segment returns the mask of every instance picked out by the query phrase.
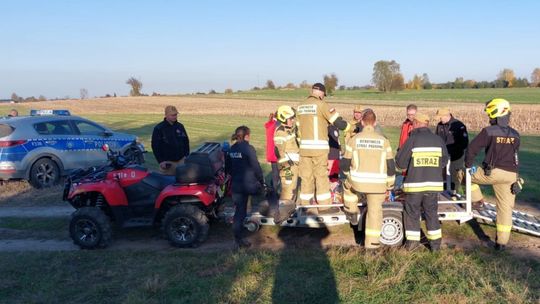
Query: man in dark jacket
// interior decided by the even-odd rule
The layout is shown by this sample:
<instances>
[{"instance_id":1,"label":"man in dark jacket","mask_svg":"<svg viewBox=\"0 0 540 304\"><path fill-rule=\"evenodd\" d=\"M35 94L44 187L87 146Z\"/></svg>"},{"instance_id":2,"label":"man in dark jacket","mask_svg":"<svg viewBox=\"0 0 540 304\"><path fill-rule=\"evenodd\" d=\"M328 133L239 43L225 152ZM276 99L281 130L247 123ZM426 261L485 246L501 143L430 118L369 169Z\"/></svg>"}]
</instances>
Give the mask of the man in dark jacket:
<instances>
[{"instance_id":1,"label":"man in dark jacket","mask_svg":"<svg viewBox=\"0 0 540 304\"><path fill-rule=\"evenodd\" d=\"M453 117L453 116L448 108L442 108L437 111L437 116L440 120L436 128L436 134L442 138L443 142L445 142L450 158L450 166L449 171L451 178L451 189L446 189L451 191L455 194L461 190L461 181L459 173L464 167L464 157L468 144L468 135L466 126L460 121Z\"/></svg>"},{"instance_id":2,"label":"man in dark jacket","mask_svg":"<svg viewBox=\"0 0 540 304\"><path fill-rule=\"evenodd\" d=\"M442 235L440 223L438 219L438 194L443 191L443 180L441 172L448 162L448 153L446 147L441 138L431 132L428 126L430 120L428 116L422 113L416 113L413 122L413 128L407 140L396 155L396 165L402 169L408 169L403 185L403 189L406 194L404 215L406 242L406 248L413 249L419 246L420 236L420 220L422 208L425 214L427 230L426 236L429 242L431 251L436 251L440 249Z\"/></svg>"},{"instance_id":3,"label":"man in dark jacket","mask_svg":"<svg viewBox=\"0 0 540 304\"><path fill-rule=\"evenodd\" d=\"M187 133L183 125L177 121L178 112L175 106L170 105L165 108L165 116L164 120L155 126L153 131L151 143L154 155L159 164L160 172L169 175L175 175L175 170L177 165L183 162L184 158L190 153L189 140Z\"/></svg>"}]
</instances>

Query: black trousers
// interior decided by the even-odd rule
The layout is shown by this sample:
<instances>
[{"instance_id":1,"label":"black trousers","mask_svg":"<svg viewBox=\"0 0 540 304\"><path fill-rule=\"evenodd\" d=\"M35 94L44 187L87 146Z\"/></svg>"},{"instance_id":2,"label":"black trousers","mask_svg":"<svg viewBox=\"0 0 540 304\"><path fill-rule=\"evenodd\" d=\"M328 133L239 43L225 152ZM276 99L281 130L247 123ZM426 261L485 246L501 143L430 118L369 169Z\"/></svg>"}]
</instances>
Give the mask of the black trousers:
<instances>
[{"instance_id":1,"label":"black trousers","mask_svg":"<svg viewBox=\"0 0 540 304\"><path fill-rule=\"evenodd\" d=\"M441 239L442 235L440 223L438 217L438 193L416 193L412 194L408 193L406 196L406 200L404 205L404 209L405 232L407 241L420 241L420 222L422 209L424 213L426 221L427 231L426 236L430 243L430 245L440 246Z\"/></svg>"},{"instance_id":2,"label":"black trousers","mask_svg":"<svg viewBox=\"0 0 540 304\"><path fill-rule=\"evenodd\" d=\"M271 162L271 173L272 183L272 187L275 193L279 192L278 191L278 187L280 183L279 168L279 166L277 162Z\"/></svg>"},{"instance_id":3,"label":"black trousers","mask_svg":"<svg viewBox=\"0 0 540 304\"><path fill-rule=\"evenodd\" d=\"M240 240L243 236L244 221L246 217L247 213L247 205L251 195L250 194L233 192L232 195L232 199L235 205L235 211L233 225L233 230L234 236L236 240Z\"/></svg>"}]
</instances>

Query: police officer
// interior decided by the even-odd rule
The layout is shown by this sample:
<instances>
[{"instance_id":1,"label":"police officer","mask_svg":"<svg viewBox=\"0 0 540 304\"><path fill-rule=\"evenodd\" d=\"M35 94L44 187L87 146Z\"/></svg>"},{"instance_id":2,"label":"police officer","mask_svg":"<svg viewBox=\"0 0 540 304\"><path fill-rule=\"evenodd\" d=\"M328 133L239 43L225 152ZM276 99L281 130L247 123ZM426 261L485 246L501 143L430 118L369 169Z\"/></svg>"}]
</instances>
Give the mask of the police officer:
<instances>
[{"instance_id":1,"label":"police officer","mask_svg":"<svg viewBox=\"0 0 540 304\"><path fill-rule=\"evenodd\" d=\"M293 200L297 187L299 156L299 147L296 134L295 113L293 109L290 106L284 105L278 108L276 119L282 124L276 129L273 140L275 145L275 153L278 158L279 175L281 180L281 187L280 200Z\"/></svg>"},{"instance_id":2,"label":"police officer","mask_svg":"<svg viewBox=\"0 0 540 304\"><path fill-rule=\"evenodd\" d=\"M315 198L319 205L326 205L331 203L331 197L327 166L329 149L327 128L329 124L333 124L339 129L347 132L351 126L336 112L335 108L330 108L324 100L326 93L325 85L317 83L312 86L311 95L299 105L297 110L300 140L300 156L299 173L301 180L300 205L306 205L310 204L311 199ZM309 208L308 212L317 213L313 208Z\"/></svg>"},{"instance_id":3,"label":"police officer","mask_svg":"<svg viewBox=\"0 0 540 304\"><path fill-rule=\"evenodd\" d=\"M240 126L235 131L231 138L234 143L231 147L226 159L226 172L231 175L232 199L235 205L235 210L233 226L234 237L236 246L241 247L248 247L252 244L243 238L243 230L244 222L247 212L247 206L252 196L260 192L264 183L262 170L256 156L256 152L253 146L249 144L250 136L250 129L246 126Z\"/></svg>"},{"instance_id":4,"label":"police officer","mask_svg":"<svg viewBox=\"0 0 540 304\"><path fill-rule=\"evenodd\" d=\"M483 201L482 193L478 185L492 185L495 193L497 214L496 223L496 250L504 250L509 240L512 226L512 211L515 201L515 196L521 189L522 180L518 180L518 168L519 164L518 155L520 143L520 136L518 132L509 126L511 110L509 102L503 99L495 98L486 103L485 111L489 118L490 126L483 129L471 142L465 157L465 166L471 169L475 156L481 151L485 151L485 157L481 167L472 176L471 197L473 202Z\"/></svg>"},{"instance_id":5,"label":"police officer","mask_svg":"<svg viewBox=\"0 0 540 304\"><path fill-rule=\"evenodd\" d=\"M450 165L449 169L452 183L451 184L451 189L447 189L455 194L461 190L461 180L458 173L464 169L464 155L468 145L468 134L466 126L460 121L453 116L448 108L442 108L437 111L437 116L440 121L437 125L436 130L436 134L440 136L445 143L450 157Z\"/></svg>"},{"instance_id":6,"label":"police officer","mask_svg":"<svg viewBox=\"0 0 540 304\"><path fill-rule=\"evenodd\" d=\"M367 201L367 216L365 234L365 247L368 249L377 249L380 245L379 239L381 232L383 214L382 213L382 204L385 199L385 194L387 190L392 188L394 184L395 174L395 164L392 151L389 140L375 131L374 127L376 120L376 114L371 110L364 113L361 122L363 128L362 132L357 134L347 143L344 157L341 161L343 173L348 176L344 186L344 210L349 220L352 225L358 225L358 193L362 193L366 195Z\"/></svg>"},{"instance_id":7,"label":"police officer","mask_svg":"<svg viewBox=\"0 0 540 304\"><path fill-rule=\"evenodd\" d=\"M183 162L184 157L188 155L190 151L188 135L183 125L177 119L178 112L175 106L170 105L165 108L165 119L154 127L152 135L151 144L154 155L159 165L160 172L169 175L174 175L176 167L179 163Z\"/></svg>"},{"instance_id":8,"label":"police officer","mask_svg":"<svg viewBox=\"0 0 540 304\"><path fill-rule=\"evenodd\" d=\"M446 146L440 137L432 133L428 127L430 119L426 114L416 113L413 122L413 128L408 138L396 155L396 163L399 168L407 169L407 174L404 180L403 189L406 194L404 213L406 244L406 249L414 249L419 246L420 236L420 222L421 210L423 209L426 220L427 232L426 236L429 242L431 251L436 251L440 249L442 235L440 223L438 219L438 194L443 191L443 178L441 172L448 162L448 154Z\"/></svg>"}]
</instances>

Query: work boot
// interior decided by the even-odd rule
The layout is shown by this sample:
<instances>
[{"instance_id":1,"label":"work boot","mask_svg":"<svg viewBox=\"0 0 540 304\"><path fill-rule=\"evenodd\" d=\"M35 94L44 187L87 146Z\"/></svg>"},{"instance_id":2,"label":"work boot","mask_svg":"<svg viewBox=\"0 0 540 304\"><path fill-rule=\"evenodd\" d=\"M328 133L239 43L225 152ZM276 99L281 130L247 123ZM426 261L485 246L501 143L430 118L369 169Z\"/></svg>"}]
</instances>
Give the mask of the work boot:
<instances>
[{"instance_id":1,"label":"work boot","mask_svg":"<svg viewBox=\"0 0 540 304\"><path fill-rule=\"evenodd\" d=\"M403 247L405 250L410 251L414 251L420 248L420 242L416 241L406 241Z\"/></svg>"},{"instance_id":2,"label":"work boot","mask_svg":"<svg viewBox=\"0 0 540 304\"><path fill-rule=\"evenodd\" d=\"M235 247L239 249L242 248L249 248L251 245L251 243L245 239L243 238L241 239L236 239L235 242Z\"/></svg>"},{"instance_id":3,"label":"work boot","mask_svg":"<svg viewBox=\"0 0 540 304\"><path fill-rule=\"evenodd\" d=\"M500 251L501 252L506 250L506 245L504 245L496 243L494 247L494 248L496 251Z\"/></svg>"}]
</instances>

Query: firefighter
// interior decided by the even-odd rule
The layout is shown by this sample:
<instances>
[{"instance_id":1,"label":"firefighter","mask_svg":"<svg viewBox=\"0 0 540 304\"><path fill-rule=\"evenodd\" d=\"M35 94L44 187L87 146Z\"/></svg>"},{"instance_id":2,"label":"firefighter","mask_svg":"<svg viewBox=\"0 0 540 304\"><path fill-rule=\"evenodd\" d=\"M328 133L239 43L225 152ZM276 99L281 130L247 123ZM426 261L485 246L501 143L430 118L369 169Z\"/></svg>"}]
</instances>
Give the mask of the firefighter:
<instances>
[{"instance_id":1,"label":"firefighter","mask_svg":"<svg viewBox=\"0 0 540 304\"><path fill-rule=\"evenodd\" d=\"M419 246L420 236L420 226L421 210L423 210L426 220L427 232L426 236L429 242L431 251L436 251L440 250L442 234L440 223L438 219L438 194L443 191L443 178L441 172L446 166L449 157L446 146L440 137L430 131L429 127L429 116L422 113L416 113L413 122L413 129L408 138L396 155L396 163L398 167L407 170L403 185L403 189L406 194L404 209L404 215L406 242L406 248L412 250Z\"/></svg>"},{"instance_id":2,"label":"firefighter","mask_svg":"<svg viewBox=\"0 0 540 304\"><path fill-rule=\"evenodd\" d=\"M275 155L278 156L278 161L279 174L281 181L281 187L280 200L293 200L297 187L299 155L299 147L296 134L295 113L293 109L290 106L284 105L278 108L276 119L282 124L276 129L273 139L275 146Z\"/></svg>"},{"instance_id":3,"label":"firefighter","mask_svg":"<svg viewBox=\"0 0 540 304\"><path fill-rule=\"evenodd\" d=\"M352 126L348 133L347 131L345 134L345 143L347 143L355 134L360 132L362 116L363 108L361 105L355 105L353 111L353 119L348 123Z\"/></svg>"},{"instance_id":4,"label":"firefighter","mask_svg":"<svg viewBox=\"0 0 540 304\"><path fill-rule=\"evenodd\" d=\"M389 140L375 131L376 114L371 110L365 112L361 121L363 131L357 134L347 143L344 157L341 161L342 165L342 170L347 179L344 183L344 209L348 219L352 225L358 225L358 193L364 193L367 199L367 216L365 232L365 249L375 249L380 247L380 237L383 217L381 204L385 201L386 191L393 188L395 177L395 164Z\"/></svg>"},{"instance_id":5,"label":"firefighter","mask_svg":"<svg viewBox=\"0 0 540 304\"><path fill-rule=\"evenodd\" d=\"M244 222L247 212L247 206L253 195L258 194L263 188L264 183L262 170L257 159L255 148L249 144L250 136L250 129L246 126L240 126L235 131L231 138L234 143L231 147L226 159L226 171L231 175L232 199L235 205L235 211L233 223L233 229L236 247L248 247L252 244L243 238L243 230Z\"/></svg>"},{"instance_id":6,"label":"firefighter","mask_svg":"<svg viewBox=\"0 0 540 304\"><path fill-rule=\"evenodd\" d=\"M510 103L503 99L495 98L486 103L485 111L489 118L489 126L483 129L471 142L465 157L465 166L471 169L476 155L481 151L485 151L485 157L482 163L482 167L472 171L471 201L476 202L483 202L482 193L478 185L492 185L495 193L497 214L496 223L496 237L495 250L504 250L509 240L512 226L512 211L515 201L515 195L521 190L522 180L518 178L518 154L520 143L520 136L518 132L509 126L511 111Z\"/></svg>"},{"instance_id":7,"label":"firefighter","mask_svg":"<svg viewBox=\"0 0 540 304\"><path fill-rule=\"evenodd\" d=\"M311 95L299 105L297 110L300 140L300 153L299 173L301 180L300 205L309 205L311 201L314 197L319 205L326 205L331 203L331 197L327 166L329 149L328 136L328 125L333 124L339 129L346 132L350 129L350 125L338 114L334 108L330 108L324 100L326 93L326 89L324 85L320 83L316 83L312 87ZM316 214L315 208L309 208L308 211ZM322 211L327 208L322 209L318 208Z\"/></svg>"},{"instance_id":8,"label":"firefighter","mask_svg":"<svg viewBox=\"0 0 540 304\"><path fill-rule=\"evenodd\" d=\"M451 177L451 189L445 189L451 191L454 196L459 192L461 192L461 185L462 181L460 173L464 167L464 155L468 145L468 134L466 126L460 121L454 117L448 108L440 108L436 114L440 121L436 127L436 134L442 138L446 145L449 154L450 160L449 172Z\"/></svg>"}]
</instances>

